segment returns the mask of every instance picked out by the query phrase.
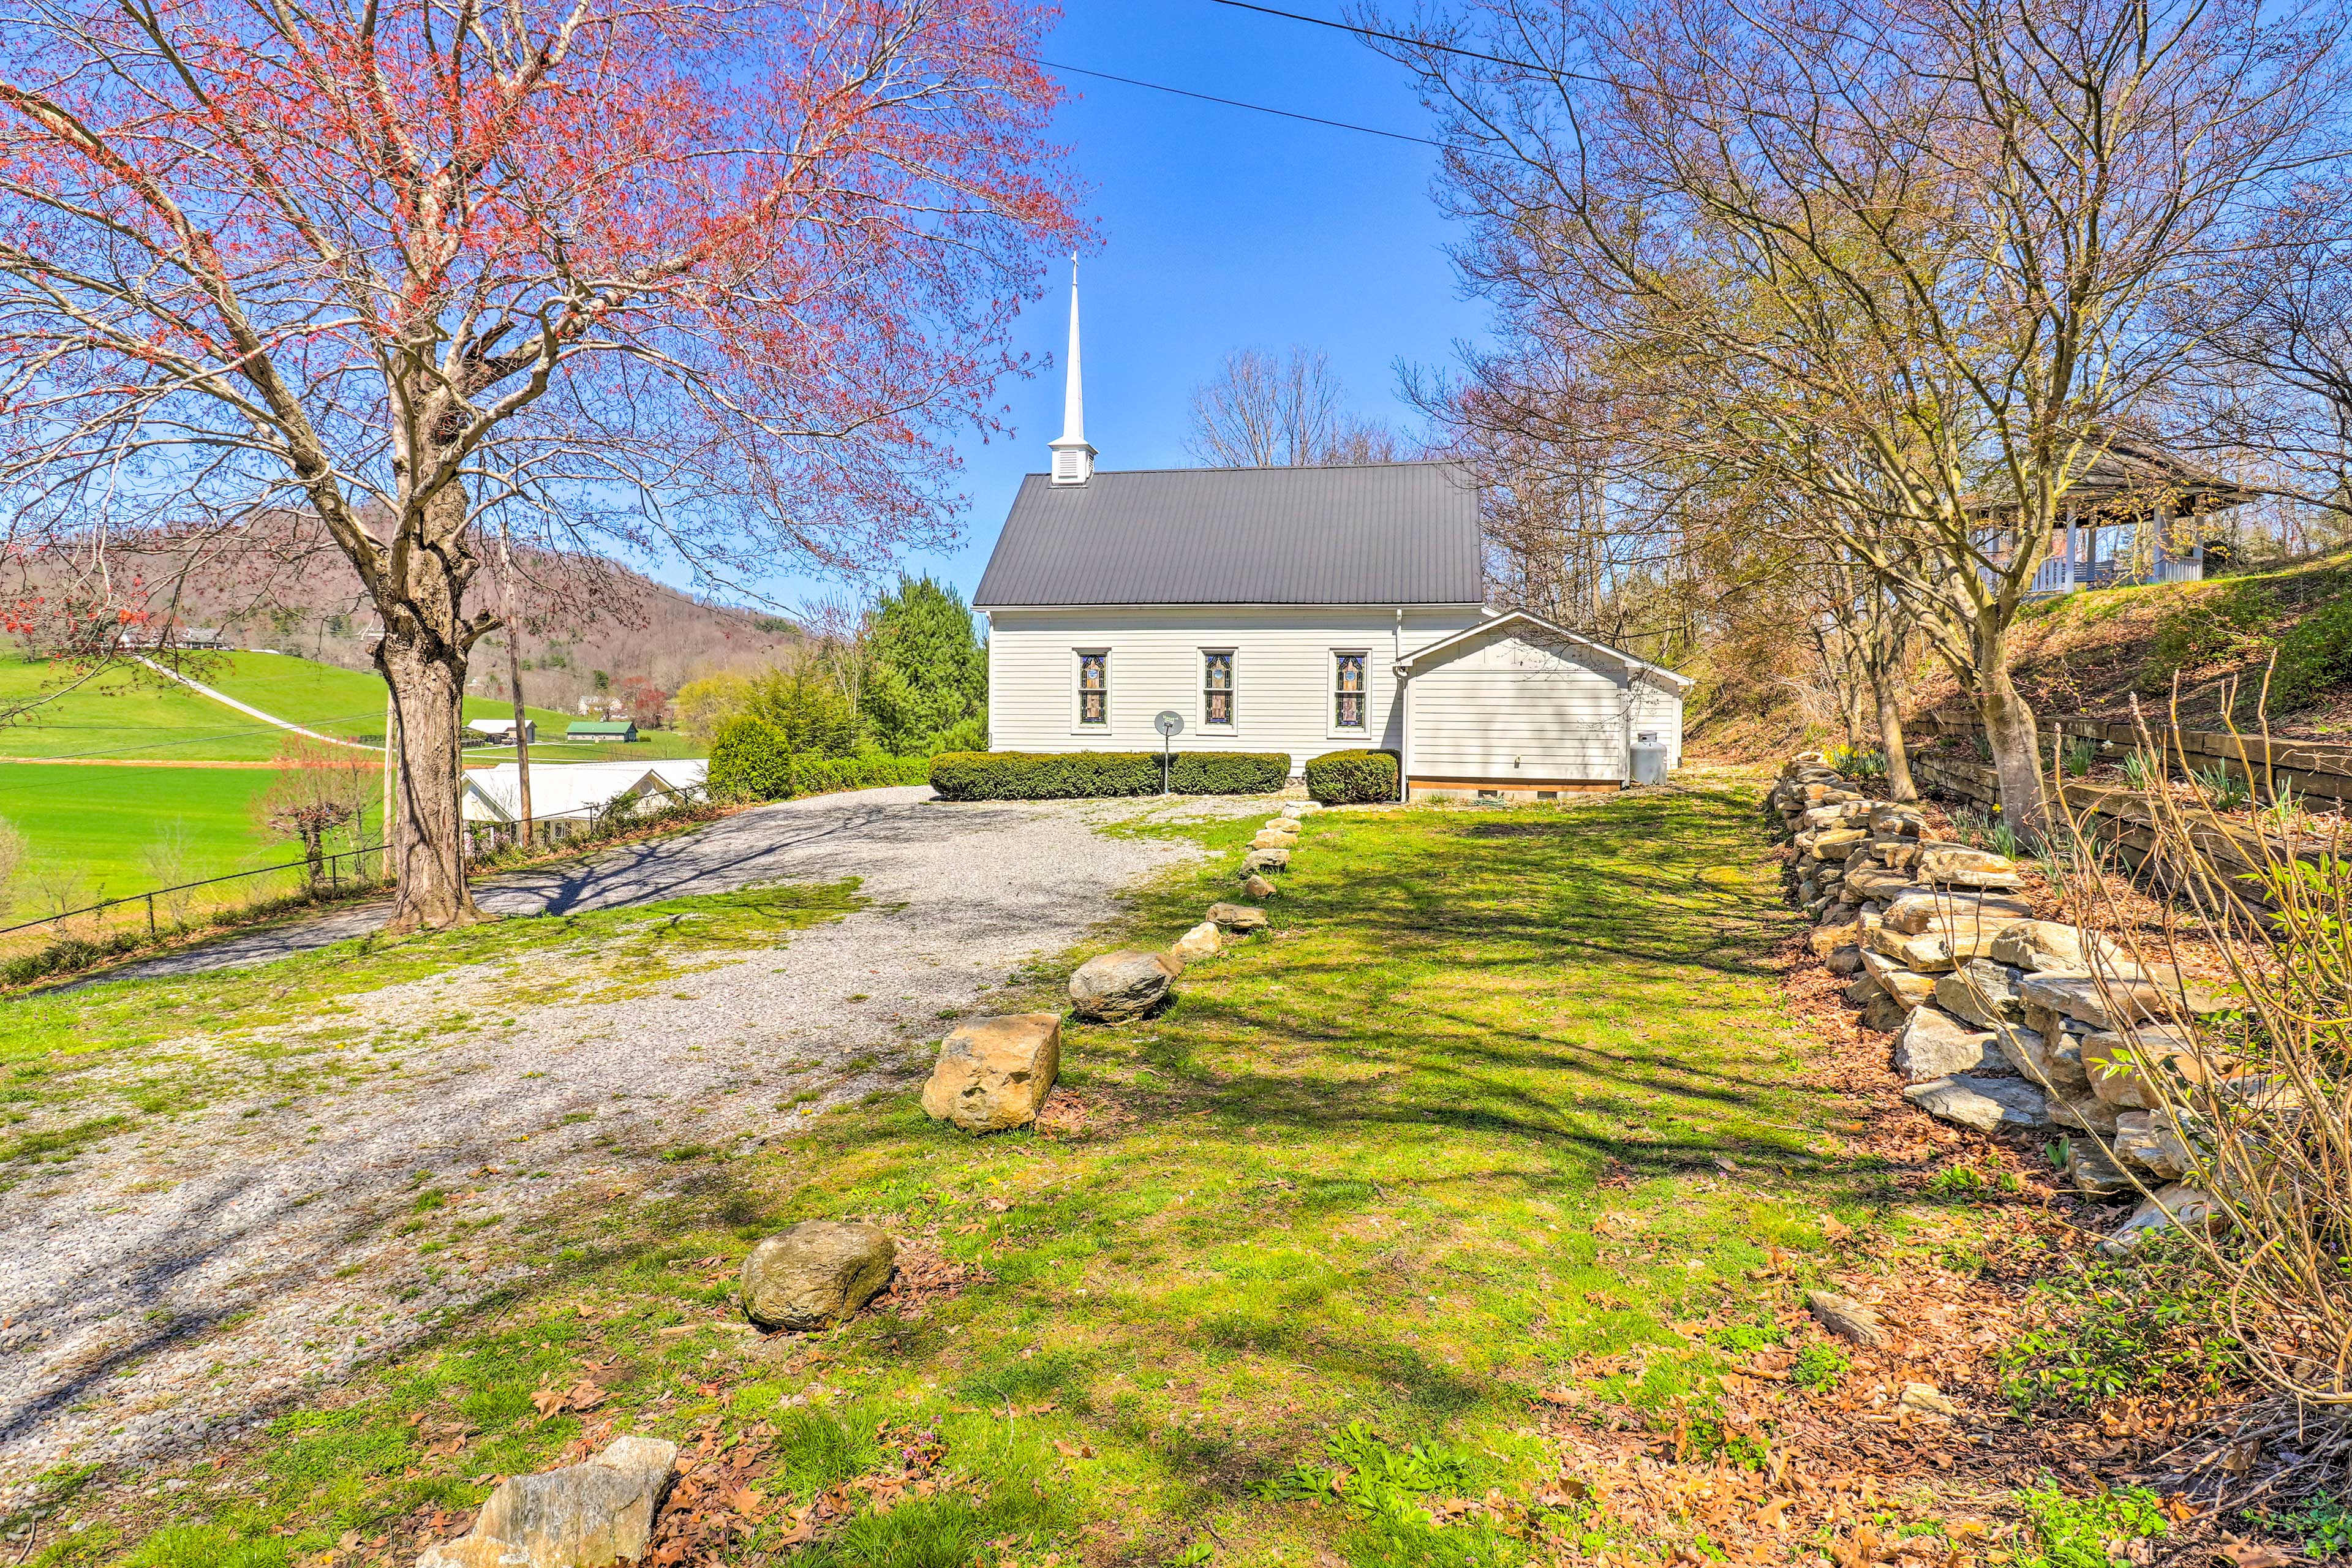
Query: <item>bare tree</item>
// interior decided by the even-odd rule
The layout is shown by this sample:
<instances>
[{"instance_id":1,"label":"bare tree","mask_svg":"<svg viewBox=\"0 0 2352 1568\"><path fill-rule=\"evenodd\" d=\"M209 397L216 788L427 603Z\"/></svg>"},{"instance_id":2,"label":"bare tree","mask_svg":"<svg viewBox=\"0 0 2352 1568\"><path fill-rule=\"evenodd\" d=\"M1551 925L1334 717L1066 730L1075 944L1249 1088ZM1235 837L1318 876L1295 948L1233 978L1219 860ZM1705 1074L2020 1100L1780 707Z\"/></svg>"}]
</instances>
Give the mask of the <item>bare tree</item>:
<instances>
[{"instance_id":1,"label":"bare tree","mask_svg":"<svg viewBox=\"0 0 2352 1568\"><path fill-rule=\"evenodd\" d=\"M458 735L469 655L499 616L467 599L490 528L561 551L668 553L713 581L877 566L954 533L952 431L996 428L991 388L1022 366L1004 348L1012 319L1076 228L1056 154L1042 138L1058 91L1034 59L1043 16L1015 0L890 0L815 8L772 0L383 7L358 0L257 8L235 0L22 0L0 33L0 509L23 536L97 548L118 524L176 527L199 549L273 513L299 516L362 584L382 626L373 656L395 704L403 796L392 832L395 930L478 919L463 877Z\"/></svg>"},{"instance_id":2,"label":"bare tree","mask_svg":"<svg viewBox=\"0 0 2352 1568\"><path fill-rule=\"evenodd\" d=\"M1869 518L1838 538L1937 645L1963 658L1995 755L2004 810L2027 833L2043 820L2035 721L2010 678L2010 631L2067 511L2069 489L2099 457L2118 418L2161 400L2189 349L2156 307L2167 291L2233 262L2236 222L2311 155L2342 87L2344 19L2334 6L2243 0L1471 0L1449 21L1386 24L1446 124L1446 199L1474 229L1462 265L1515 331L1554 334L1569 353L1533 337L1528 362L1596 364L1641 391L1654 442L1720 483L1785 488L1790 513L1825 530Z\"/></svg>"},{"instance_id":3,"label":"bare tree","mask_svg":"<svg viewBox=\"0 0 2352 1568\"><path fill-rule=\"evenodd\" d=\"M2217 437L2279 463L2300 500L2352 520L2352 175L2299 185L2246 237L2247 265L2211 273L2171 300L2178 326L2193 343Z\"/></svg>"},{"instance_id":4,"label":"bare tree","mask_svg":"<svg viewBox=\"0 0 2352 1568\"><path fill-rule=\"evenodd\" d=\"M337 832L358 826L377 784L375 759L290 734L282 742L277 760L279 772L274 784L255 798L251 810L256 823L269 834L300 843L309 882L314 886L323 879L328 840Z\"/></svg>"},{"instance_id":5,"label":"bare tree","mask_svg":"<svg viewBox=\"0 0 2352 1568\"><path fill-rule=\"evenodd\" d=\"M1218 467L1305 467L1402 461L1406 446L1389 427L1349 415L1342 407L1343 390L1324 353L1294 347L1281 359L1252 348L1228 353L1217 378L1194 389L1186 451L1199 462Z\"/></svg>"}]
</instances>

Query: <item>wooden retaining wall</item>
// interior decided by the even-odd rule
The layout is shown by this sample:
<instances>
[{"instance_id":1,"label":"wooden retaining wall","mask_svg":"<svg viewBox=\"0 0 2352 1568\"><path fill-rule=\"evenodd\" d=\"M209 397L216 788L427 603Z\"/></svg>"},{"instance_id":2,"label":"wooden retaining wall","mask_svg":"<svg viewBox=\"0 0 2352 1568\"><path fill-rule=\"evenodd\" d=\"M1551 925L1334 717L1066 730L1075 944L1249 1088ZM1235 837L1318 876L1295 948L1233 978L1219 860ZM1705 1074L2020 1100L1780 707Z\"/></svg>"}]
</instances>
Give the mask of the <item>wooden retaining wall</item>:
<instances>
[{"instance_id":1,"label":"wooden retaining wall","mask_svg":"<svg viewBox=\"0 0 2352 1568\"><path fill-rule=\"evenodd\" d=\"M2167 750L2168 764L2181 772L2221 765L2233 775L2249 779L2257 799L2271 800L2276 791L2292 790L2297 796L2311 796L2318 805L2352 803L2352 745L2296 740L2264 740L2258 736L2179 729L2151 721L2148 734ZM2039 721L2044 736L2092 739L2100 745L2100 760L2112 762L2139 748L2139 733L2132 724L2083 717L2042 718ZM1981 730L1978 716L1965 709L1938 709L1931 716L1941 734L1970 735Z\"/></svg>"},{"instance_id":2,"label":"wooden retaining wall","mask_svg":"<svg viewBox=\"0 0 2352 1568\"><path fill-rule=\"evenodd\" d=\"M2113 847L2126 864L2137 869L2158 858L2153 813L2142 791L2072 782L2063 787L2063 799L2071 815L2084 822L2086 837ZM2271 865L2289 858L2283 842L2251 826L2215 822L2190 829L2195 842L2251 903L2267 909L2275 905L2257 891L2259 876L2265 867L2265 842ZM1923 790L1988 811L1999 801L1997 776L1991 767L1924 753L1910 761L1915 780ZM2317 861L2320 850L2305 850L2302 858ZM2155 868L2160 879L2169 868L2158 863Z\"/></svg>"}]
</instances>

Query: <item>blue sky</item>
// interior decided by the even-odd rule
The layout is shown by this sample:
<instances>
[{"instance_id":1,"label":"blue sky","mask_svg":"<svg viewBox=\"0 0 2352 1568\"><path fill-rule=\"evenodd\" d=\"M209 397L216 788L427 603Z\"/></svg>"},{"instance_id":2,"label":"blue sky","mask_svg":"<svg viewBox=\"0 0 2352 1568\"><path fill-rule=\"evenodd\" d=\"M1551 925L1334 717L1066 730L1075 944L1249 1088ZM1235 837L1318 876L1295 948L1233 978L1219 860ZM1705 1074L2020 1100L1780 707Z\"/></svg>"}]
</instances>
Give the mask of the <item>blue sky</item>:
<instances>
[{"instance_id":1,"label":"blue sky","mask_svg":"<svg viewBox=\"0 0 2352 1568\"><path fill-rule=\"evenodd\" d=\"M1328 352L1356 413L1409 426L1411 412L1396 398L1395 362L1447 363L1455 339L1478 335L1482 312L1460 298L1443 248L1453 236L1430 199L1433 149L1064 74L1072 94L1059 119L1059 139L1069 145L1103 244L1085 263L1081 280L1087 432L1105 468L1181 466L1190 395L1234 347L1304 345ZM1043 51L1051 61L1416 135L1431 131L1403 72L1344 34L1197 0L1066 0L1065 17ZM1041 468L1060 421L1065 294L1057 288L1022 319L1015 348L1057 361L1054 372L1003 387L1016 432L1009 441L964 443L965 540L960 551L908 563L971 593L1022 475ZM1286 8L1336 18L1338 0L1300 0ZM816 584L782 584L770 591L791 603Z\"/></svg>"}]
</instances>

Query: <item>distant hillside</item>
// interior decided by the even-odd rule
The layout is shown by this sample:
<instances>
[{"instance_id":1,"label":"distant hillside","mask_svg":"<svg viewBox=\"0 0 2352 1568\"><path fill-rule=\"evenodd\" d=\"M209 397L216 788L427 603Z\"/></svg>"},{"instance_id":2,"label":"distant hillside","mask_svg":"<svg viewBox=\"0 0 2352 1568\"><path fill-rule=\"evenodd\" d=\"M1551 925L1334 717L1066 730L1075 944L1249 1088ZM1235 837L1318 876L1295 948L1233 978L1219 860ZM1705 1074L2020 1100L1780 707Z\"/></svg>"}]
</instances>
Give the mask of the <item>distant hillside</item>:
<instances>
[{"instance_id":1,"label":"distant hillside","mask_svg":"<svg viewBox=\"0 0 2352 1568\"><path fill-rule=\"evenodd\" d=\"M526 628L522 637L525 695L531 705L577 714L581 701L640 679L668 693L697 675L754 668L774 662L796 646L800 633L789 619L705 602L613 563L591 563L599 583L590 591L578 586L580 573L551 558L522 555L525 576L572 582L572 587L526 593ZM121 552L111 562L117 580L143 583L152 612L183 626L219 626L233 647L273 650L352 669L367 669L377 622L354 574L339 553L328 549L264 549L257 545L240 551L210 551L194 568L170 552ZM483 695L505 695L507 660L501 634L476 648L469 689ZM487 574L474 584L479 595L493 592Z\"/></svg>"}]
</instances>

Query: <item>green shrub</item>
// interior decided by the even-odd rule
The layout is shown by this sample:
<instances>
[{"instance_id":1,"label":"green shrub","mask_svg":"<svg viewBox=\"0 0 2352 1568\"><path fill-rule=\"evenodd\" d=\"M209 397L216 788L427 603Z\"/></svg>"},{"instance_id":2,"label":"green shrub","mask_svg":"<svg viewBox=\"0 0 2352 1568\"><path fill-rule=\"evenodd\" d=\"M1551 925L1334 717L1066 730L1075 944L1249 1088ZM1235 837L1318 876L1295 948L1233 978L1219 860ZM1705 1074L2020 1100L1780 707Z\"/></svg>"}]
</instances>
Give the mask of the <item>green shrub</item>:
<instances>
[{"instance_id":1,"label":"green shrub","mask_svg":"<svg viewBox=\"0 0 2352 1568\"><path fill-rule=\"evenodd\" d=\"M982 800L1087 798L1158 794L1162 786L1162 759L1159 753L1092 752L945 752L931 761L929 780L942 800ZM1213 795L1260 794L1280 789L1288 777L1289 759L1287 753L1194 752L1175 752L1169 767L1169 787L1177 793Z\"/></svg>"},{"instance_id":2,"label":"green shrub","mask_svg":"<svg viewBox=\"0 0 2352 1568\"><path fill-rule=\"evenodd\" d=\"M706 784L707 792L715 799L781 799L790 795L793 750L786 732L761 717L745 712L723 721L714 738Z\"/></svg>"},{"instance_id":3,"label":"green shrub","mask_svg":"<svg viewBox=\"0 0 2352 1568\"><path fill-rule=\"evenodd\" d=\"M1281 789L1288 781L1291 761L1288 752L1258 753L1192 752L1176 753L1171 769L1171 787L1176 793L1207 795L1245 795L1273 793Z\"/></svg>"},{"instance_id":4,"label":"green shrub","mask_svg":"<svg viewBox=\"0 0 2352 1568\"><path fill-rule=\"evenodd\" d=\"M1400 757L1394 751L1350 750L1327 753L1307 763L1304 771L1307 789L1313 799L1327 805L1394 801L1399 797Z\"/></svg>"},{"instance_id":5,"label":"green shrub","mask_svg":"<svg viewBox=\"0 0 2352 1568\"><path fill-rule=\"evenodd\" d=\"M786 733L756 715L741 714L722 723L713 742L706 791L713 800L741 799L778 800L849 789L927 783L930 761L920 757L873 756L828 756L793 750Z\"/></svg>"}]
</instances>

